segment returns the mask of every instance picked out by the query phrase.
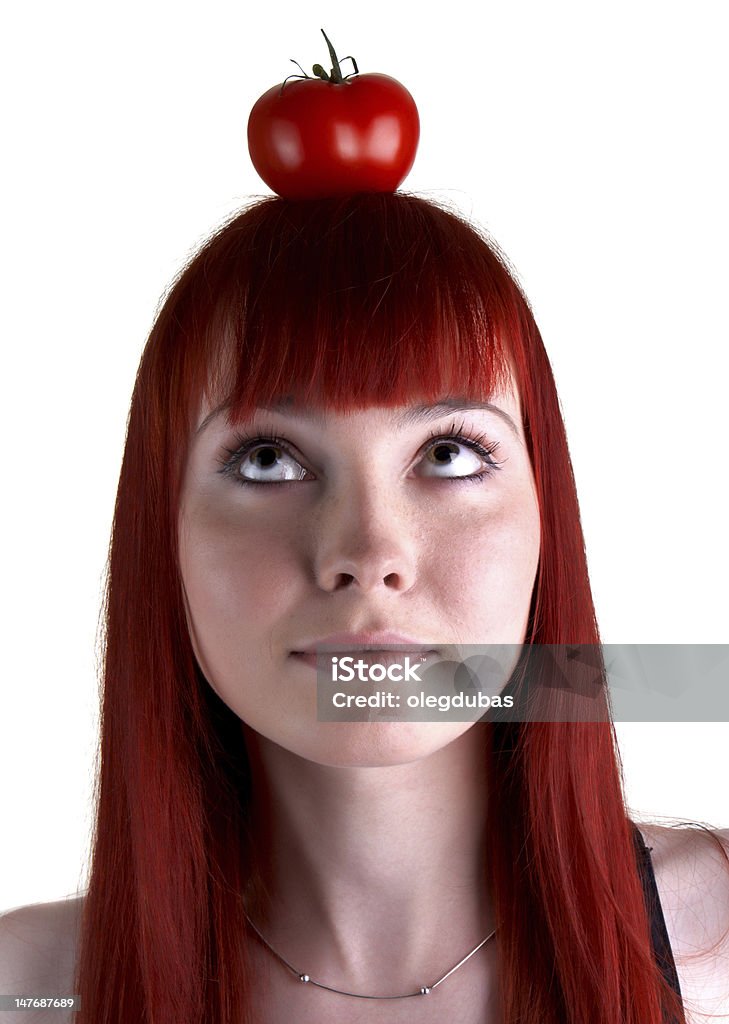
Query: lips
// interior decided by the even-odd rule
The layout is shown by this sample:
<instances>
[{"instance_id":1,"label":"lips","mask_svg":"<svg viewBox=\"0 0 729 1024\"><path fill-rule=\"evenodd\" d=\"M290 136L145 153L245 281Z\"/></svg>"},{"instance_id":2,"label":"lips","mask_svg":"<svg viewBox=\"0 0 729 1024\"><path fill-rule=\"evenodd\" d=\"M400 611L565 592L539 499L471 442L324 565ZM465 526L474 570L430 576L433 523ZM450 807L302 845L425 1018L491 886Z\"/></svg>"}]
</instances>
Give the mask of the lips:
<instances>
[{"instance_id":1,"label":"lips","mask_svg":"<svg viewBox=\"0 0 729 1024\"><path fill-rule=\"evenodd\" d=\"M433 644L423 642L415 638L389 631L365 631L361 632L343 632L328 635L298 647L291 653L300 655L305 654L315 654L325 648L327 654L332 653L352 654L365 652L394 653L398 650L402 653L432 652L437 650Z\"/></svg>"}]
</instances>

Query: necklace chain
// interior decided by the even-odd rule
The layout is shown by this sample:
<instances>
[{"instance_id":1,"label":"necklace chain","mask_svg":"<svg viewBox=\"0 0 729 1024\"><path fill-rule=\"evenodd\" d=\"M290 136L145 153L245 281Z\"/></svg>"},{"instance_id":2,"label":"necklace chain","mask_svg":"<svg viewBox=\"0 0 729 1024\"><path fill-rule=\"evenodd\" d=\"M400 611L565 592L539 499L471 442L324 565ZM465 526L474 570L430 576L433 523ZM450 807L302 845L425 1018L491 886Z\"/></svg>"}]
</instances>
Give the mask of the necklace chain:
<instances>
[{"instance_id":1,"label":"necklace chain","mask_svg":"<svg viewBox=\"0 0 729 1024\"><path fill-rule=\"evenodd\" d=\"M339 994L351 997L366 999L399 999L425 995L429 994L482 948L496 933L495 929L456 964L437 980L429 985L422 986L418 991L395 996L380 996L349 992L329 986L315 980L308 974L297 969L271 946L251 920L246 911L244 910L245 917L252 928L262 942L273 955L304 984L309 984Z\"/></svg>"}]
</instances>

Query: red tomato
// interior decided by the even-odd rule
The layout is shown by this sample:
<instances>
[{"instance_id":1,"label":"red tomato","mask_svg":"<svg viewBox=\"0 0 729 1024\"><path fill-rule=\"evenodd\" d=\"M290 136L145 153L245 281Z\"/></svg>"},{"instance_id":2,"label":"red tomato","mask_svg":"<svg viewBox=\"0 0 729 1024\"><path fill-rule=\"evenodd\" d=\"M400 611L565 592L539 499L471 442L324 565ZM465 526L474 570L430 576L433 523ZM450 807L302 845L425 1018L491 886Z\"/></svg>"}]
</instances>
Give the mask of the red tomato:
<instances>
[{"instance_id":1,"label":"red tomato","mask_svg":"<svg viewBox=\"0 0 729 1024\"><path fill-rule=\"evenodd\" d=\"M354 74L341 82L306 77L272 87L257 100L250 113L247 130L249 150L256 171L268 186L282 197L296 199L351 194L362 191L395 191L412 167L419 139L419 116L414 100L406 88L394 78L378 73Z\"/></svg>"}]
</instances>

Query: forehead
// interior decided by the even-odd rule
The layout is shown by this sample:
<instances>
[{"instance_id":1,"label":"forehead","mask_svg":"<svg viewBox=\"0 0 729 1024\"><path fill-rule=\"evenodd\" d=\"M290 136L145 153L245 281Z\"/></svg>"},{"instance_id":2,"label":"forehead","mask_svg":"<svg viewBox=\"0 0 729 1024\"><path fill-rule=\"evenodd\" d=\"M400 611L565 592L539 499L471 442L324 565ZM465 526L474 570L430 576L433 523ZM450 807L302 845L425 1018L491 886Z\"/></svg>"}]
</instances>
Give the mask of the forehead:
<instances>
[{"instance_id":1,"label":"forehead","mask_svg":"<svg viewBox=\"0 0 729 1024\"><path fill-rule=\"evenodd\" d=\"M260 403L250 410L250 416L256 411L264 411L302 420L321 429L325 429L341 420L349 420L361 417L380 420L401 429L432 421L456 412L488 412L500 417L519 435L518 424L522 418L518 394L513 386L492 395L489 400L478 400L463 396L445 396L432 402L425 402L418 400L403 404L386 406L378 405L369 405L338 412L323 406L297 403L292 395ZM200 433L211 421L229 412L231 406L225 402L211 408L209 402L204 402L198 419L196 432Z\"/></svg>"}]
</instances>

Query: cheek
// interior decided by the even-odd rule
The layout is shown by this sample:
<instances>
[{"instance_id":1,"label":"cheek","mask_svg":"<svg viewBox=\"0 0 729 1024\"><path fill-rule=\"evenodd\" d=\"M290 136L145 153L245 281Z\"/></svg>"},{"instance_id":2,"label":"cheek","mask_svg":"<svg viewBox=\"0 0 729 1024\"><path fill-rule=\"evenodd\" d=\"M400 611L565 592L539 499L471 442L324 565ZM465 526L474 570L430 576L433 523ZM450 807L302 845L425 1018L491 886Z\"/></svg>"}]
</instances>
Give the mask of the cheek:
<instances>
[{"instance_id":1,"label":"cheek","mask_svg":"<svg viewBox=\"0 0 729 1024\"><path fill-rule=\"evenodd\" d=\"M441 546L446 552L444 570L441 576L447 589L443 601L454 613L473 642L522 642L538 565L540 546L540 519L536 500L531 486L525 485L506 502L486 506L479 512L472 508L462 517L451 521L447 544Z\"/></svg>"},{"instance_id":2,"label":"cheek","mask_svg":"<svg viewBox=\"0 0 729 1024\"><path fill-rule=\"evenodd\" d=\"M247 522L245 530L240 529L240 519L200 509L180 517L180 566L188 604L188 622L195 652L208 679L237 666L238 671L266 633L266 627L279 617L286 588L291 586L291 567L294 557L279 526L274 533L269 522Z\"/></svg>"}]
</instances>

